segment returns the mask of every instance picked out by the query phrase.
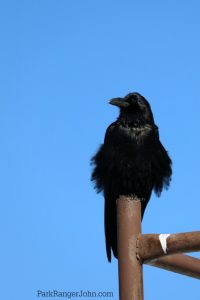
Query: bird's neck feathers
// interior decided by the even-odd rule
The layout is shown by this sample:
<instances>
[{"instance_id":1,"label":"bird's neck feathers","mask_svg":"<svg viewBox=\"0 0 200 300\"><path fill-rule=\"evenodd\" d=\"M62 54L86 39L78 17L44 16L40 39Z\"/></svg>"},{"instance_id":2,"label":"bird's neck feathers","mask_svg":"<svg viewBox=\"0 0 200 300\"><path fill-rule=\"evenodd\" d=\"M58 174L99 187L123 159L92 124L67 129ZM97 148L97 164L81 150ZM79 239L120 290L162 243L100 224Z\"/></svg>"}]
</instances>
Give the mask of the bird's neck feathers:
<instances>
[{"instance_id":1,"label":"bird's neck feathers","mask_svg":"<svg viewBox=\"0 0 200 300\"><path fill-rule=\"evenodd\" d=\"M127 127L135 127L142 126L148 123L142 115L138 113L138 114L129 113L129 112L120 111L120 114L117 120L118 121L123 125Z\"/></svg>"}]
</instances>

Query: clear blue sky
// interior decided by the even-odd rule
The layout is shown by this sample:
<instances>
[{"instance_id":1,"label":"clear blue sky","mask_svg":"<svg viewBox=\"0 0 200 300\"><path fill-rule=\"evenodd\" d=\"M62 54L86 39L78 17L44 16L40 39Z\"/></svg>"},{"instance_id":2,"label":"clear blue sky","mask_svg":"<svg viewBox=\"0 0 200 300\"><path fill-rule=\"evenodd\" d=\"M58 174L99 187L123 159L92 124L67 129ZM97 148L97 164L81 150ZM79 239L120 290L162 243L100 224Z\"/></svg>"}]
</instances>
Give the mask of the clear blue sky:
<instances>
[{"instance_id":1,"label":"clear blue sky","mask_svg":"<svg viewBox=\"0 0 200 300\"><path fill-rule=\"evenodd\" d=\"M199 230L200 143L199 139L200 103L199 93L200 79L200 42L199 38L200 24L200 4L198 0L190 1L146 1L88 0L84 1L68 0L49 0L11 1L7 0L0 3L0 34L1 38L0 57L1 62L0 75L0 136L1 140L0 155L0 187L1 208L0 212L1 244L0 252L1 296L2 300L36 300L36 290L51 290L56 289L67 291L89 290L94 291L113 291L114 299L118 299L117 262L108 265L105 253L103 225L103 197L94 192L90 179L91 168L88 162L103 139L106 127L117 117L118 110L106 103L111 97L122 96L132 91L138 91L146 97L151 104L162 141L173 159L173 180L169 191L163 193L160 200L153 195L143 222L143 233L169 233ZM194 299L199 298L199 282L195 279L145 266L144 271L145 300Z\"/></svg>"}]
</instances>

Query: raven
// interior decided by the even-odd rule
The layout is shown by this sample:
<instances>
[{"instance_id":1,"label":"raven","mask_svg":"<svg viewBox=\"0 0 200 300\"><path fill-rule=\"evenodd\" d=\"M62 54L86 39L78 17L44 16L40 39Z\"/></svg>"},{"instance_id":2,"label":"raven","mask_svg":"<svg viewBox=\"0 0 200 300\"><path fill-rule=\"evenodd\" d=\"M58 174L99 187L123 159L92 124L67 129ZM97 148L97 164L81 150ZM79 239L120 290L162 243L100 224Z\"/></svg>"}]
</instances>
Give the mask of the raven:
<instances>
[{"instance_id":1,"label":"raven","mask_svg":"<svg viewBox=\"0 0 200 300\"><path fill-rule=\"evenodd\" d=\"M110 100L109 103L120 108L119 118L109 126L106 131L104 142L100 147L96 154L92 157L91 162L94 165L92 173L91 180L95 182L95 187L98 192L104 191L105 205L104 219L105 231L106 249L108 261L111 262L111 249L117 259L117 231L116 208L116 201L120 195L129 196L136 196L141 199L142 213L142 218L147 204L151 195L153 189L159 197L163 188L168 188L171 179L172 171L172 162L167 152L159 140L159 133L158 128L155 124L150 105L146 99L137 92L127 94L124 98L115 98Z\"/></svg>"}]
</instances>

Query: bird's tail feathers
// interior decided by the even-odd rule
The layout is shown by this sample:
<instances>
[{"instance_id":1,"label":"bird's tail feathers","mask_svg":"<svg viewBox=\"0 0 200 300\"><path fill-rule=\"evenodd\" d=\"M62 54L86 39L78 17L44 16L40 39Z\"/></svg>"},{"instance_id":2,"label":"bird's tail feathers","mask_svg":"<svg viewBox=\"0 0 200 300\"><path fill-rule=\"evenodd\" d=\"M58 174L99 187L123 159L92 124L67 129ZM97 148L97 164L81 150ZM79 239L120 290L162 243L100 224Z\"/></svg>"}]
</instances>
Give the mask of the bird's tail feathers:
<instances>
[{"instance_id":1,"label":"bird's tail feathers","mask_svg":"<svg viewBox=\"0 0 200 300\"><path fill-rule=\"evenodd\" d=\"M108 261L111 262L111 249L112 251L114 256L117 258L117 226L116 207L116 200L114 199L110 199L107 197L105 197L105 213L104 217L105 233L106 249Z\"/></svg>"}]
</instances>

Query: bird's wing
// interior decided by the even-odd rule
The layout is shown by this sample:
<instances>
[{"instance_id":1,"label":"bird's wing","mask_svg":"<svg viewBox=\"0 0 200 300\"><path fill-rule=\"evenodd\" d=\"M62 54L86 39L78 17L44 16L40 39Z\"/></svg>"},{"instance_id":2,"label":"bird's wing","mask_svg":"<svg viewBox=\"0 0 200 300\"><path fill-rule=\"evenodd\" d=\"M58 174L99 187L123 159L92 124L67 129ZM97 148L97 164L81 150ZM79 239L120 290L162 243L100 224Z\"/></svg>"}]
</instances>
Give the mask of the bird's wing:
<instances>
[{"instance_id":1,"label":"bird's wing","mask_svg":"<svg viewBox=\"0 0 200 300\"><path fill-rule=\"evenodd\" d=\"M113 138L115 134L116 130L118 126L118 122L116 121L112 123L111 123L108 127L106 131L104 140L104 144L111 144L113 140Z\"/></svg>"},{"instance_id":2,"label":"bird's wing","mask_svg":"<svg viewBox=\"0 0 200 300\"><path fill-rule=\"evenodd\" d=\"M159 139L159 135L158 128L157 129L156 127L154 135L155 134L153 142L152 161L151 159L152 171L152 175L153 185L155 193L159 196L161 194L163 187L168 189L171 180L172 170L172 162L168 154L168 153L162 144Z\"/></svg>"}]
</instances>

